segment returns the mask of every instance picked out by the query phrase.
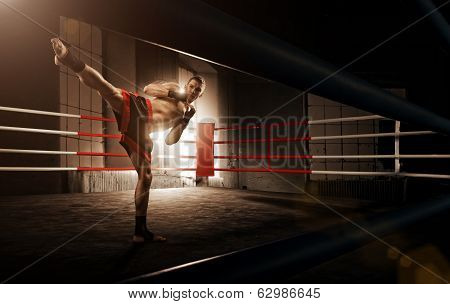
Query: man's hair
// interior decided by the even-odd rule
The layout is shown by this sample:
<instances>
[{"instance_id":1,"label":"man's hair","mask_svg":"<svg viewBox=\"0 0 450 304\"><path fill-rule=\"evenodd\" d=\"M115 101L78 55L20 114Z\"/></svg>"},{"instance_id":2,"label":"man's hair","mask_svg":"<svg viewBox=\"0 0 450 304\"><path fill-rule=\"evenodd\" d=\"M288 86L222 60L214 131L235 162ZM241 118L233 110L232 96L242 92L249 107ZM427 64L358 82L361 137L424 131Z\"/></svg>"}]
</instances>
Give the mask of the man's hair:
<instances>
[{"instance_id":1,"label":"man's hair","mask_svg":"<svg viewBox=\"0 0 450 304\"><path fill-rule=\"evenodd\" d=\"M188 84L192 81L190 80L196 80L201 83L202 87L202 93L206 88L206 82L204 78L202 76L198 75L195 75L190 78L189 79L186 84Z\"/></svg>"}]
</instances>

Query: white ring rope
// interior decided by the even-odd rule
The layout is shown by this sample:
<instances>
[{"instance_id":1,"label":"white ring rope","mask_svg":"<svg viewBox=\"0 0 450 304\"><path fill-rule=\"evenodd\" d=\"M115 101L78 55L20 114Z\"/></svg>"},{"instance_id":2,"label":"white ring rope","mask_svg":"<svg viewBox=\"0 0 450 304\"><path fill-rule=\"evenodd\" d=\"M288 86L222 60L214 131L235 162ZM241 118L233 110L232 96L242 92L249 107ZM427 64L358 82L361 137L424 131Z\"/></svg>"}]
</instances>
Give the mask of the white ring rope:
<instances>
[{"instance_id":1,"label":"white ring rope","mask_svg":"<svg viewBox=\"0 0 450 304\"><path fill-rule=\"evenodd\" d=\"M52 130L42 129L24 128L14 127L4 126L0 126L0 131L13 131L18 132L37 133L45 134L62 135L72 135L77 136L79 132L67 131Z\"/></svg>"},{"instance_id":2,"label":"white ring rope","mask_svg":"<svg viewBox=\"0 0 450 304\"><path fill-rule=\"evenodd\" d=\"M3 111L15 112L41 115L52 116L62 117L75 118L81 118L81 115L70 114L54 112L41 111L37 110L25 109L9 107L4 107L0 106L0 110Z\"/></svg>"}]
</instances>

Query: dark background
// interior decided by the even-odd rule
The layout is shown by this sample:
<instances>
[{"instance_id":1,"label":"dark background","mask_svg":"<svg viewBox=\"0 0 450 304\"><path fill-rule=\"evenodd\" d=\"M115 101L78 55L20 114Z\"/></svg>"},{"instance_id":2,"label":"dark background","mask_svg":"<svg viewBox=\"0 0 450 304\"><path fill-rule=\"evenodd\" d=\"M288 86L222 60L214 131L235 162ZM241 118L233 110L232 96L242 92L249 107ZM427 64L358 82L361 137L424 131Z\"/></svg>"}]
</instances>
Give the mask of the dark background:
<instances>
[{"instance_id":1,"label":"dark background","mask_svg":"<svg viewBox=\"0 0 450 304\"><path fill-rule=\"evenodd\" d=\"M416 5L415 1L397 0L375 0L359 1L355 0L337 1L328 0L308 1L258 1L254 0L234 2L222 0L204 0L209 4L260 29L311 53L339 67L345 65L423 16L424 12ZM449 50L428 17L407 30L347 68L348 71L381 87L403 87L407 89L408 100L421 104L449 117L450 109L447 104L450 100L449 79ZM450 7L446 5L438 11L448 20ZM437 7L447 1L436 1L432 1Z\"/></svg>"}]
</instances>

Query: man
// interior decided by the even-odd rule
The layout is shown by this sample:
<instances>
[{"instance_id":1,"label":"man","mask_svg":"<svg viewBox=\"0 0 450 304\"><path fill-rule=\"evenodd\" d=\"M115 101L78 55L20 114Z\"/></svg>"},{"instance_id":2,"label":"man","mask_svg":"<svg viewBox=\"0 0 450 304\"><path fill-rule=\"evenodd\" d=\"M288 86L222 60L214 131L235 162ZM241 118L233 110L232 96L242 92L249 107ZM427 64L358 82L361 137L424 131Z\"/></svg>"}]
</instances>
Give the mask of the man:
<instances>
[{"instance_id":1,"label":"man","mask_svg":"<svg viewBox=\"0 0 450 304\"><path fill-rule=\"evenodd\" d=\"M138 174L138 180L135 193L136 221L133 242L140 243L147 241L166 241L164 237L155 235L148 230L146 222L150 186L152 181L151 164L151 152L153 144L149 136L150 132L171 129L165 140L166 144L171 145L178 142L189 121L195 113L192 103L203 94L206 84L202 76L193 76L186 84L183 93L178 84L169 82L155 82L148 85L143 89L146 94L153 97L151 101L145 98L115 87L104 79L96 70L82 62L71 54L69 49L57 38L52 38L51 42L55 55L55 64L66 66L76 73L82 83L93 89L97 90L104 100L108 102L116 116L119 129L122 134L120 142L127 152Z\"/></svg>"}]
</instances>

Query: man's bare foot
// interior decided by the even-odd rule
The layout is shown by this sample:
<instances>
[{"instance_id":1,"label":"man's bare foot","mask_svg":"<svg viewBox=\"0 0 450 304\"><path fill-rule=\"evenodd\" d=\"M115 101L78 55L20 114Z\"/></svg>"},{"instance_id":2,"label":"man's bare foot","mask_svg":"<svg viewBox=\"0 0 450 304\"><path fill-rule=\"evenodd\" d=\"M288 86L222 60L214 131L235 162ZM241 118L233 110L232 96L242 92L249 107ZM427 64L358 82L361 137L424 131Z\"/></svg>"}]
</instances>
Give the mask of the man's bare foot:
<instances>
[{"instance_id":1,"label":"man's bare foot","mask_svg":"<svg viewBox=\"0 0 450 304\"><path fill-rule=\"evenodd\" d=\"M52 38L51 41L53 49L55 53L55 64L58 65L63 65L61 61L58 59L62 59L68 54L68 50L67 48L59 38Z\"/></svg>"}]
</instances>

